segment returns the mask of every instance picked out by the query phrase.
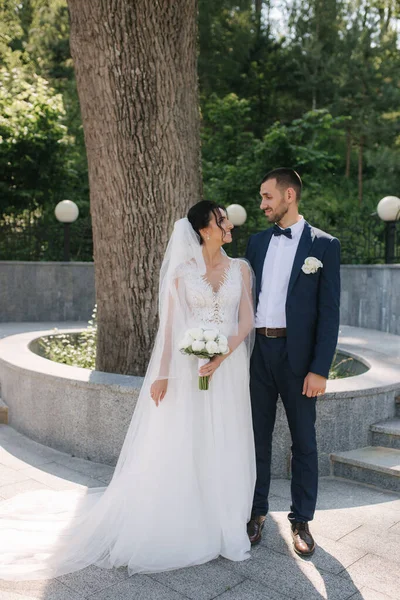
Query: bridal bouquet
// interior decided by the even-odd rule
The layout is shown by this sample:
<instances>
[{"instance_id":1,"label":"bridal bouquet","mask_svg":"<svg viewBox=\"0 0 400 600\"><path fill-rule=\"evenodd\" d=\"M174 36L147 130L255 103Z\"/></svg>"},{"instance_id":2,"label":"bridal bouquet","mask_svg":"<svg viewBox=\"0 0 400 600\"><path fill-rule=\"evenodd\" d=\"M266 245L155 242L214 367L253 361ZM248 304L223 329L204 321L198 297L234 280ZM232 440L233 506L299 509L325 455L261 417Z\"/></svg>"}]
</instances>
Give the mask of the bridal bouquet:
<instances>
[{"instance_id":1,"label":"bridal bouquet","mask_svg":"<svg viewBox=\"0 0 400 600\"><path fill-rule=\"evenodd\" d=\"M193 328L188 330L179 344L179 350L184 354L197 356L199 359L199 368L208 362L214 356L226 354L229 352L228 342L227 338L216 329ZM208 390L209 386L209 376L200 377L199 378L199 390Z\"/></svg>"}]
</instances>

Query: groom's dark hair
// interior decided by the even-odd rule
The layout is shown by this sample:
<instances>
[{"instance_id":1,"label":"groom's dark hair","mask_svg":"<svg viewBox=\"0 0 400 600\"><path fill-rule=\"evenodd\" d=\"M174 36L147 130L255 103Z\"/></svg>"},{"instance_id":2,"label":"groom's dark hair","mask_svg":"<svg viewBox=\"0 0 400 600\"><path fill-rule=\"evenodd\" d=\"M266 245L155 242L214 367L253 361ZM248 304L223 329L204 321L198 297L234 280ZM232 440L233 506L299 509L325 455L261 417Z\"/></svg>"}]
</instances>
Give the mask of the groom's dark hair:
<instances>
[{"instance_id":1,"label":"groom's dark hair","mask_svg":"<svg viewBox=\"0 0 400 600\"><path fill-rule=\"evenodd\" d=\"M291 188L295 189L297 202L301 199L302 185L302 181L298 173L294 170L290 168L276 168L265 175L261 183L261 184L268 180L276 179L276 185L282 192L288 190L286 189Z\"/></svg>"}]
</instances>

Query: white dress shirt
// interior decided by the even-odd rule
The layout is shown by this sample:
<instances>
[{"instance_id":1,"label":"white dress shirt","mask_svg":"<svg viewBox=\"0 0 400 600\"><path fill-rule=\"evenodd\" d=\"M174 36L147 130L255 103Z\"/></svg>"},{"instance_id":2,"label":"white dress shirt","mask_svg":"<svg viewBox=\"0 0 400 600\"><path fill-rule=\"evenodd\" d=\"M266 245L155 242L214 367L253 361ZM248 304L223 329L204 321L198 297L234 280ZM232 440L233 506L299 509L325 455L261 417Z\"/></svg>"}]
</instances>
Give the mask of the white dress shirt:
<instances>
[{"instance_id":1,"label":"white dress shirt","mask_svg":"<svg viewBox=\"0 0 400 600\"><path fill-rule=\"evenodd\" d=\"M286 318L285 307L289 282L295 256L304 227L305 222L302 216L300 220L290 227L292 238L290 239L284 235L277 236L272 235L264 262L261 286L256 314L255 325L258 328L262 327L275 328L282 328L286 327Z\"/></svg>"}]
</instances>

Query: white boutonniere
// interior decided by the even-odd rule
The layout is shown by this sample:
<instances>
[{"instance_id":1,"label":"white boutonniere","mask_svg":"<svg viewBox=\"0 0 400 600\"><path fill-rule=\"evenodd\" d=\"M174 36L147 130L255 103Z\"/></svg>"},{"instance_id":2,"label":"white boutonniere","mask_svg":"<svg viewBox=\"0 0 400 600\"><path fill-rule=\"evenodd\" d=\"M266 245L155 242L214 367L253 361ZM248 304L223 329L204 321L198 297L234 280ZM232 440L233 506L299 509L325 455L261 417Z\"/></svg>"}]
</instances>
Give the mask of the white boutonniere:
<instances>
[{"instance_id":1,"label":"white boutonniere","mask_svg":"<svg viewBox=\"0 0 400 600\"><path fill-rule=\"evenodd\" d=\"M311 256L306 258L302 267L302 271L306 274L311 274L316 273L319 269L323 267L323 263L318 259L314 257Z\"/></svg>"}]
</instances>

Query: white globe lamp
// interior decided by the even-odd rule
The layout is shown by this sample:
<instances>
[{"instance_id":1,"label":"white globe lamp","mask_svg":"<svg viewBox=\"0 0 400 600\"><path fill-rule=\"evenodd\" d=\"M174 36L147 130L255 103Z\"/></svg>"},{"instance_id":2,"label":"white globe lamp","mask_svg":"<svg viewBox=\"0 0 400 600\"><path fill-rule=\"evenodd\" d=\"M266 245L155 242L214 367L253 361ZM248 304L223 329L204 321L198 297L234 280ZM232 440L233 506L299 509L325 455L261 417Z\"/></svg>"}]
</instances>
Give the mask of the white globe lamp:
<instances>
[{"instance_id":1,"label":"white globe lamp","mask_svg":"<svg viewBox=\"0 0 400 600\"><path fill-rule=\"evenodd\" d=\"M396 222L400 220L400 198L393 196L386 196L380 200L377 206L377 212L380 219L384 221L386 226L385 241L385 262L389 264L395 262L396 246Z\"/></svg>"},{"instance_id":2,"label":"white globe lamp","mask_svg":"<svg viewBox=\"0 0 400 600\"><path fill-rule=\"evenodd\" d=\"M69 200L63 200L58 203L55 209L55 216L59 222L63 223L64 227L64 256L63 260L66 262L70 262L70 224L74 222L78 218L79 214L79 210L77 205L73 201Z\"/></svg>"},{"instance_id":3,"label":"white globe lamp","mask_svg":"<svg viewBox=\"0 0 400 600\"><path fill-rule=\"evenodd\" d=\"M228 218L232 223L236 227L240 227L246 222L247 218L247 213L244 207L238 204L232 204L227 207L227 212Z\"/></svg>"},{"instance_id":4,"label":"white globe lamp","mask_svg":"<svg viewBox=\"0 0 400 600\"><path fill-rule=\"evenodd\" d=\"M69 200L63 200L56 205L55 211L55 215L58 221L64 223L72 223L78 218L79 214L79 210L77 205L73 201Z\"/></svg>"},{"instance_id":5,"label":"white globe lamp","mask_svg":"<svg viewBox=\"0 0 400 600\"><path fill-rule=\"evenodd\" d=\"M379 217L384 221L396 221L400 219L400 198L393 196L387 196L380 200L377 206L377 212Z\"/></svg>"},{"instance_id":6,"label":"white globe lamp","mask_svg":"<svg viewBox=\"0 0 400 600\"><path fill-rule=\"evenodd\" d=\"M226 211L228 218L232 223L234 227L232 231L232 253L233 257L238 257L238 246L239 228L246 222L247 218L247 214L245 208L239 204L232 204L227 207Z\"/></svg>"}]
</instances>

